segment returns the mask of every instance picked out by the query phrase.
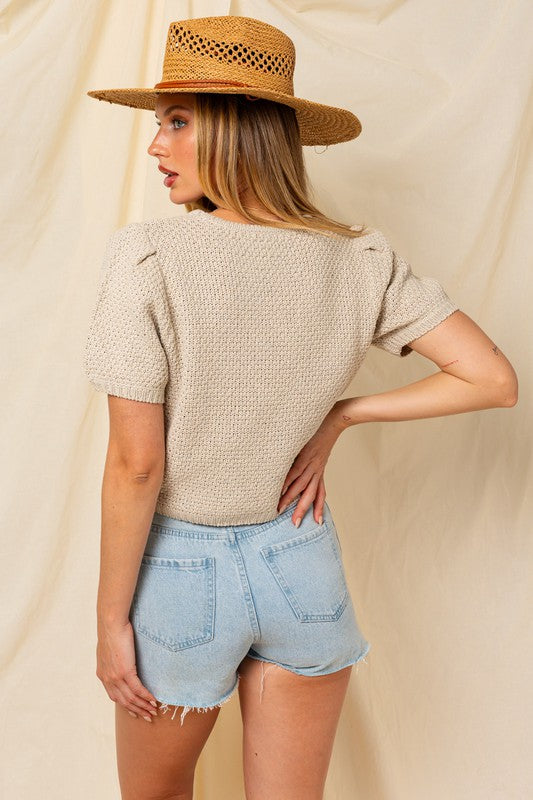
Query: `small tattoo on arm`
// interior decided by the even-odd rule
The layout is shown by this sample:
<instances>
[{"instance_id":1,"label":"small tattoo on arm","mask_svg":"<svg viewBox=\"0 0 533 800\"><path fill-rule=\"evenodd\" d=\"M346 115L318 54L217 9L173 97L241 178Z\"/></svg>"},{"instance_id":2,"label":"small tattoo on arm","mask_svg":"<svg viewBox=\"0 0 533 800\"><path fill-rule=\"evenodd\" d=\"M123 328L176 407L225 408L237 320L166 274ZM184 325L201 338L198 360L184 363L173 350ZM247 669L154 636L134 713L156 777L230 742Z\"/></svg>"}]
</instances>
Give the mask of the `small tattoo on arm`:
<instances>
[{"instance_id":1,"label":"small tattoo on arm","mask_svg":"<svg viewBox=\"0 0 533 800\"><path fill-rule=\"evenodd\" d=\"M498 349L497 345L496 347L495 345L492 349L496 356L497 355L499 354Z\"/></svg>"}]
</instances>

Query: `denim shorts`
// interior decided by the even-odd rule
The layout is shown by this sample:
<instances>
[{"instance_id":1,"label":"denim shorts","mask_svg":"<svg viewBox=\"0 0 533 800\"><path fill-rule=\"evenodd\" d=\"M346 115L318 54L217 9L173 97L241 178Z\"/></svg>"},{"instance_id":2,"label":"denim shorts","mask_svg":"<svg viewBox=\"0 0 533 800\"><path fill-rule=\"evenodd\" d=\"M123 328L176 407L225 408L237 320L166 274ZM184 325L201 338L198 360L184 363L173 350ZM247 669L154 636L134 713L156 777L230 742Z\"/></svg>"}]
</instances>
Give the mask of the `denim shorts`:
<instances>
[{"instance_id":1,"label":"denim shorts","mask_svg":"<svg viewBox=\"0 0 533 800\"><path fill-rule=\"evenodd\" d=\"M223 527L193 523L155 513L141 563L129 615L134 633L137 673L142 683L155 696L164 713L172 706L183 706L181 725L188 710L208 710L229 700L239 684L238 666L246 655L308 677L328 674L362 660L371 648L359 629L345 576L340 543L329 507L325 502L322 526L314 520L311 504L297 529L291 519L299 497L274 519L263 523Z\"/></svg>"}]
</instances>

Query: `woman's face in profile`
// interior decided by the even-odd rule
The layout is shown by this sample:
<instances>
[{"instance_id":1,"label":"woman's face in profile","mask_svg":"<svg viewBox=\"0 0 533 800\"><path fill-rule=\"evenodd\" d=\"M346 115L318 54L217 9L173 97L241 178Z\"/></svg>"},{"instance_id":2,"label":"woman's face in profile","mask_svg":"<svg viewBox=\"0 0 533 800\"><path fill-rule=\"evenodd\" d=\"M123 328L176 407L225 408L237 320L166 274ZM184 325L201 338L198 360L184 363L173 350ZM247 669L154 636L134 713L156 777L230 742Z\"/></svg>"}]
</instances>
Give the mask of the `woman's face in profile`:
<instances>
[{"instance_id":1,"label":"woman's face in profile","mask_svg":"<svg viewBox=\"0 0 533 800\"><path fill-rule=\"evenodd\" d=\"M170 190L170 198L173 203L182 204L197 200L204 195L198 179L195 145L194 106L194 95L186 93L160 94L156 99L155 112L158 130L148 149L148 153L158 159L159 166L178 175L173 178L168 178L161 172L161 180Z\"/></svg>"}]
</instances>

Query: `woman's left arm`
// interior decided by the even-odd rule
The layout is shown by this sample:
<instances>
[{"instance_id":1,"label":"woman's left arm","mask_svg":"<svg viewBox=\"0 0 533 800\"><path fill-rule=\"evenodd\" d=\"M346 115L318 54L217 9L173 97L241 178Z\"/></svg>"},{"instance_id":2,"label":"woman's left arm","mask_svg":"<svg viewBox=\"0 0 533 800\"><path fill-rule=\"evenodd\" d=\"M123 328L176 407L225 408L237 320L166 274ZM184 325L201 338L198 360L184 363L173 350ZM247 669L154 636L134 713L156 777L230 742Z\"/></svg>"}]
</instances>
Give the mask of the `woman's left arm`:
<instances>
[{"instance_id":1,"label":"woman's left arm","mask_svg":"<svg viewBox=\"0 0 533 800\"><path fill-rule=\"evenodd\" d=\"M165 446L163 404L140 402L108 395L109 419L109 441L102 485L102 519L100 575L97 604L98 618L106 622L127 622L141 561L163 479L165 459Z\"/></svg>"},{"instance_id":2,"label":"woman's left arm","mask_svg":"<svg viewBox=\"0 0 533 800\"><path fill-rule=\"evenodd\" d=\"M411 342L410 348L434 362L439 368L439 372L405 386L378 394L342 399L335 404L328 415L335 426L342 430L352 425L365 422L409 420L455 414L496 407L511 407L516 404L518 395L518 380L515 370L501 350L471 318L458 309L430 331Z\"/></svg>"},{"instance_id":3,"label":"woman's left arm","mask_svg":"<svg viewBox=\"0 0 533 800\"><path fill-rule=\"evenodd\" d=\"M409 343L409 347L434 362L439 368L439 372L399 388L377 394L340 399L334 404L311 439L306 443L295 459L286 476L278 506L278 512L282 511L300 494L300 499L292 514L293 523L297 526L309 507L314 504L314 519L321 524L326 494L323 475L328 458L337 439L346 428L360 423L410 420L455 414L496 407L513 407L517 402L518 382L515 370L499 348L472 319L460 310L456 310L428 332Z\"/></svg>"},{"instance_id":4,"label":"woman's left arm","mask_svg":"<svg viewBox=\"0 0 533 800\"><path fill-rule=\"evenodd\" d=\"M142 684L136 674L133 636L129 614L140 566L163 478L165 461L164 407L162 403L142 402L108 395L109 421L109 441L102 485L101 520L100 573L97 603L98 645L97 650L97 677L102 681L110 698L121 704L131 713L140 714L149 720L155 698Z\"/></svg>"}]
</instances>

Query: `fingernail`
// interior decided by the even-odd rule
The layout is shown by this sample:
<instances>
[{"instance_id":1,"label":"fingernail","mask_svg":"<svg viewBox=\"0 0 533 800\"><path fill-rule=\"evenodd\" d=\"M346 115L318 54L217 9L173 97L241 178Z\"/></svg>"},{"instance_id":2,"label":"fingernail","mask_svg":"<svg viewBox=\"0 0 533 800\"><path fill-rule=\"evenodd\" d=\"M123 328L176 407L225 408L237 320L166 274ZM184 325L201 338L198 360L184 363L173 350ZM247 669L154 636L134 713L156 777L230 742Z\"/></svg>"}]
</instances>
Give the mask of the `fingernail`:
<instances>
[{"instance_id":1,"label":"fingernail","mask_svg":"<svg viewBox=\"0 0 533 800\"><path fill-rule=\"evenodd\" d=\"M320 516L319 517L319 524L322 525L323 523L323 519L322 515Z\"/></svg>"},{"instance_id":2,"label":"fingernail","mask_svg":"<svg viewBox=\"0 0 533 800\"><path fill-rule=\"evenodd\" d=\"M301 518L297 518L294 523L296 527L300 527L299 526L301 522Z\"/></svg>"},{"instance_id":3,"label":"fingernail","mask_svg":"<svg viewBox=\"0 0 533 800\"><path fill-rule=\"evenodd\" d=\"M279 513L281 513L287 508L287 504L283 504L280 508Z\"/></svg>"},{"instance_id":4,"label":"fingernail","mask_svg":"<svg viewBox=\"0 0 533 800\"><path fill-rule=\"evenodd\" d=\"M149 701L151 704L153 706L157 708L157 705L155 701L153 700Z\"/></svg>"},{"instance_id":5,"label":"fingernail","mask_svg":"<svg viewBox=\"0 0 533 800\"><path fill-rule=\"evenodd\" d=\"M134 713L128 710L128 712L132 717L137 718L137 715Z\"/></svg>"},{"instance_id":6,"label":"fingernail","mask_svg":"<svg viewBox=\"0 0 533 800\"><path fill-rule=\"evenodd\" d=\"M149 722L153 721L152 720L151 716L145 716L143 715L145 720Z\"/></svg>"}]
</instances>

